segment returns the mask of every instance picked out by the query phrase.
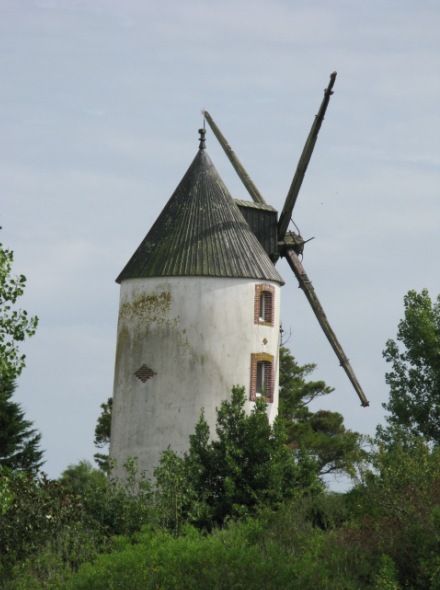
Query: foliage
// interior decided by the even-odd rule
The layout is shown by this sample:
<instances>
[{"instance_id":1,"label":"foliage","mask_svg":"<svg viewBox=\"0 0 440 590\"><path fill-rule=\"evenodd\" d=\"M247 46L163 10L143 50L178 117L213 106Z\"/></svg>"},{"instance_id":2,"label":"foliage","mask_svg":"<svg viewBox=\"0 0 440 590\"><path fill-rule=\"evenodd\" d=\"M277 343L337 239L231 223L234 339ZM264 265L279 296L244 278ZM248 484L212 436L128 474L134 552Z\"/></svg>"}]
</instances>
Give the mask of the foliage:
<instances>
[{"instance_id":1,"label":"foliage","mask_svg":"<svg viewBox=\"0 0 440 590\"><path fill-rule=\"evenodd\" d=\"M93 589L122 587L139 588L163 588L179 590L194 588L220 590L245 588L251 590L255 588L303 590L321 588L329 590L356 590L370 587L357 574L360 562L365 562L360 552L351 552L339 546L334 547L332 537L313 527L308 527L308 536L292 549L278 540L277 527L282 523L272 521L279 516L271 512L269 516L230 523L221 530L217 529L206 537L187 525L177 539L161 531L144 530L134 545L123 539L113 553L99 557L94 563L84 565L66 587L73 589ZM289 515L297 520L292 523L299 540L301 527L306 523L298 516L298 500L280 512L284 518L284 528ZM363 563L365 570L371 564Z\"/></svg>"},{"instance_id":2,"label":"foliage","mask_svg":"<svg viewBox=\"0 0 440 590\"><path fill-rule=\"evenodd\" d=\"M173 518L169 517L175 528L177 520L183 516L199 527L210 529L225 522L229 518L245 517L254 513L263 506L276 507L285 499L300 493L309 493L321 489L317 479L315 465L306 456L296 459L285 445L283 428L279 421L270 426L266 413L265 401L258 400L251 414L247 415L244 409L245 399L244 387L233 387L231 401L224 401L217 410L216 438L211 441L209 428L202 413L194 435L190 435L190 449L182 459L170 450L163 455L161 464L155 473L159 487L160 497L167 497L174 514Z\"/></svg>"},{"instance_id":3,"label":"foliage","mask_svg":"<svg viewBox=\"0 0 440 590\"><path fill-rule=\"evenodd\" d=\"M101 540L96 532L86 527L80 521L67 524L54 534L49 536L35 552L31 553L24 559L16 563L12 570L12 575L2 588L6 590L39 590L43 588L51 588L57 590L64 587L67 580L71 578L72 572L76 572L81 564L90 562L97 557L99 551L103 548Z\"/></svg>"},{"instance_id":4,"label":"foliage","mask_svg":"<svg viewBox=\"0 0 440 590\"><path fill-rule=\"evenodd\" d=\"M5 376L0 376L0 466L6 467L13 470L30 470L37 471L43 463L42 459L43 453L39 448L41 436L32 426L32 423L24 418L24 413L19 404L12 401L12 397L15 387L15 383Z\"/></svg>"},{"instance_id":5,"label":"foliage","mask_svg":"<svg viewBox=\"0 0 440 590\"><path fill-rule=\"evenodd\" d=\"M149 527L144 529L135 539L119 538L110 554L100 556L92 563L84 564L65 586L70 589L131 588L156 588L179 589L194 588L219 590L235 588L298 589L356 590L369 588L375 572L370 572L372 563L367 561L358 547L351 549L339 543L336 536L338 528L325 531L313 525L308 519L309 512L320 495L297 498L282 506L278 512L266 511L255 518L231 522L221 529L215 529L208 536L187 525L183 527L179 536Z\"/></svg>"},{"instance_id":6,"label":"foliage","mask_svg":"<svg viewBox=\"0 0 440 590\"><path fill-rule=\"evenodd\" d=\"M13 252L7 249L0 242L0 377L14 380L21 372L25 364L25 354L20 354L18 343L35 334L38 321L37 317L29 317L25 310L16 309L15 305L24 292L26 281L25 275L12 276Z\"/></svg>"},{"instance_id":7,"label":"foliage","mask_svg":"<svg viewBox=\"0 0 440 590\"><path fill-rule=\"evenodd\" d=\"M152 484L138 473L133 459L127 462L126 484L116 483L85 461L67 468L58 483L5 469L0 472L0 586L6 590L114 588L220 589L241 588L272 588L346 590L440 590L440 449L430 429L426 439L420 437L422 425L412 419L404 423L393 413L386 433L372 443L369 453L357 452L357 484L346 495L325 491L318 480L318 467L338 465L341 470L351 468L359 439L348 437L338 414L308 411L307 402L329 389L323 382L307 382L312 366L299 367L286 351L281 380L284 416L289 422L288 435L281 419L269 425L264 402L259 400L250 416L244 412L244 389L234 387L231 398L217 409L217 437L211 441L209 428L202 414L191 438L188 452L182 457L169 449L163 453ZM427 363L417 362L398 373L397 369L411 357L396 357L393 369L406 385L434 386L435 347L432 314L416 315L429 309L424 292L421 301L416 293L407 300L417 302L408 317L416 324L411 345ZM334 447L320 435L321 431L352 442ZM435 387L430 390L432 404L435 399Z\"/></svg>"},{"instance_id":8,"label":"foliage","mask_svg":"<svg viewBox=\"0 0 440 590\"><path fill-rule=\"evenodd\" d=\"M109 555L102 555L95 563L84 565L66 588L96 590L112 588L149 589L164 588L168 590L194 588L210 590L222 589L245 588L249 590L264 588L268 590L292 587L293 567L275 544L267 544L264 551L254 543L249 542L245 524L223 531L217 531L208 537L203 536L195 530L187 527L182 535L177 539L165 532L157 532L147 529L137 539L135 546L126 540L119 540L119 546Z\"/></svg>"},{"instance_id":9,"label":"foliage","mask_svg":"<svg viewBox=\"0 0 440 590\"><path fill-rule=\"evenodd\" d=\"M400 590L401 587L397 579L397 571L394 562L387 555L383 555L379 563L378 570L374 577L373 582L373 590Z\"/></svg>"},{"instance_id":10,"label":"foliage","mask_svg":"<svg viewBox=\"0 0 440 590\"><path fill-rule=\"evenodd\" d=\"M185 460L169 448L161 454L160 462L154 471L155 479L155 498L156 514L161 528L172 531L177 536L186 517L191 513L194 519L195 512L199 513L201 509L200 503L196 504L196 495L194 487L185 465Z\"/></svg>"},{"instance_id":11,"label":"foliage","mask_svg":"<svg viewBox=\"0 0 440 590\"><path fill-rule=\"evenodd\" d=\"M83 460L75 465L70 465L61 473L60 481L69 492L79 495L85 495L92 490L97 489L105 489L107 482L105 475L100 470L94 469L89 461Z\"/></svg>"},{"instance_id":12,"label":"foliage","mask_svg":"<svg viewBox=\"0 0 440 590\"><path fill-rule=\"evenodd\" d=\"M29 472L14 472L5 468L0 468L0 489L2 489L3 506L0 515L0 586L2 581L7 579L13 565L17 562L24 559L44 545L49 537L53 538L67 525L76 521L81 510L80 503L76 497L66 492L58 482L50 481L42 473L38 478Z\"/></svg>"},{"instance_id":13,"label":"foliage","mask_svg":"<svg viewBox=\"0 0 440 590\"><path fill-rule=\"evenodd\" d=\"M316 369L316 365L311 363L301 366L298 365L294 357L286 347L280 347L280 376L279 380L280 386L280 405L283 412L288 411L288 408L296 408L305 406L317 398L331 393L335 390L328 386L322 381L307 381L306 378Z\"/></svg>"},{"instance_id":14,"label":"foliage","mask_svg":"<svg viewBox=\"0 0 440 590\"><path fill-rule=\"evenodd\" d=\"M66 542L61 538L51 552L48 545L37 559L30 560L15 569L15 586L6 587L26 590L43 587L80 589L121 588L165 588L169 589L204 588L216 589L245 588L273 588L347 590L371 588L377 572L381 580L390 578L379 561L370 561L370 554L357 545L348 548L337 536L344 528L347 515L343 496L332 496L328 503L325 494L294 499L280 507L278 512L267 510L260 513L258 517L229 523L221 529L214 529L208 536L187 525L182 526L179 535L151 526L144 527L141 532L130 537L116 536L106 551L88 560L68 569L59 549ZM319 512L322 520L328 524L325 530L311 520L310 515ZM79 535L87 552L90 540ZM68 554L78 558L78 550L73 546ZM41 575L45 570L46 578Z\"/></svg>"},{"instance_id":15,"label":"foliage","mask_svg":"<svg viewBox=\"0 0 440 590\"><path fill-rule=\"evenodd\" d=\"M75 465L69 466L61 475L60 482L67 491L76 495L80 500L83 510L82 521L88 526L98 532L104 538L123 534L130 535L140 530L141 526L152 519L151 515L153 498L151 484L138 476L134 462L130 460L125 464L126 474L126 482L124 486L118 481L114 481L105 476L101 470L93 468L89 461L82 461Z\"/></svg>"},{"instance_id":16,"label":"foliage","mask_svg":"<svg viewBox=\"0 0 440 590\"><path fill-rule=\"evenodd\" d=\"M265 525L264 541L276 541L280 548L280 552L286 552L294 566L294 588L308 589L323 588L327 590L360 590L371 587L371 581L376 569L376 564L361 546L354 544L350 546L345 541L345 531L351 526L351 508L345 495L328 492L320 494L298 498L283 504L279 511L270 514Z\"/></svg>"},{"instance_id":17,"label":"foliage","mask_svg":"<svg viewBox=\"0 0 440 590\"><path fill-rule=\"evenodd\" d=\"M111 467L108 452L108 448L110 443L112 408L112 398L110 397L107 401L101 405L102 412L98 418L96 427L95 428L95 436L94 443L97 448L101 449L106 448L108 453L95 453L94 458L98 465L105 473L109 473Z\"/></svg>"},{"instance_id":18,"label":"foliage","mask_svg":"<svg viewBox=\"0 0 440 590\"><path fill-rule=\"evenodd\" d=\"M42 464L42 457L43 453L39 448L41 436L36 430L32 428L32 423L24 418L24 413L19 405L11 400L15 387L15 380L21 373L25 365L25 355L20 353L18 344L35 333L38 321L37 317L29 317L26 311L16 308L17 300L23 295L26 282L26 278L22 275L17 277L12 275L13 252L7 249L0 243L0 466L21 470L26 469L37 470Z\"/></svg>"},{"instance_id":19,"label":"foliage","mask_svg":"<svg viewBox=\"0 0 440 590\"><path fill-rule=\"evenodd\" d=\"M169 450L163 454L161 482L155 495L141 482L131 462L126 466L129 470L128 488L123 489L110 482L98 493L93 483L95 474L104 475L85 464L68 467L69 480L80 492L75 509L60 527L48 528L32 551L27 550L21 560L16 561L11 582L2 586L7 590L42 588L161 588L273 588L346 590L387 589L438 590L440 583L438 549L440 542L440 453L415 438L412 443L388 448L380 445L374 448L369 462L360 467L358 485L346 495L328 492L296 493L278 503L275 512L271 503L255 505L252 515L225 519L221 528L213 527L209 533L192 528L188 523L195 520L194 516L207 518L211 496L207 490L206 503L194 486L188 486L188 470L201 466L199 462L188 465L189 452L186 457L178 457ZM11 506L10 494L1 493L2 503L7 514ZM205 427L201 420L199 437L203 444ZM210 450L210 443L200 445L199 451ZM26 547L22 529L17 536ZM251 512L247 506L237 513ZM134 497L135 486L140 495Z\"/></svg>"},{"instance_id":20,"label":"foliage","mask_svg":"<svg viewBox=\"0 0 440 590\"><path fill-rule=\"evenodd\" d=\"M434 302L426 289L419 293L410 290L404 297L404 318L398 323L397 340L388 340L383 355L386 361L391 364L391 369L386 375L386 381L390 388L390 399L383 407L390 413L387 417L388 427L378 429L379 435L385 440L392 441L396 432L401 435L406 432L425 437L431 441L440 444L440 294Z\"/></svg>"},{"instance_id":21,"label":"foliage","mask_svg":"<svg viewBox=\"0 0 440 590\"><path fill-rule=\"evenodd\" d=\"M315 459L320 475L332 473L352 472L353 464L361 450L363 438L360 434L346 429L343 423L343 416L336 412L321 410L313 412L308 408L308 404L318 398L335 391L322 381L308 381L307 377L314 371L317 365L311 364L299 366L287 348L280 347L280 393L279 414L285 423L287 438L287 444L295 451L304 450Z\"/></svg>"},{"instance_id":22,"label":"foliage","mask_svg":"<svg viewBox=\"0 0 440 590\"><path fill-rule=\"evenodd\" d=\"M346 531L346 541L352 547L357 544L373 558L382 560L385 554L392 561L398 581L403 588L422 589L430 588L439 566L438 551L440 544L440 449L436 447L432 449L422 438L415 437L397 442L390 448L380 444L371 452L368 465L361 469L359 485L350 492L353 527Z\"/></svg>"},{"instance_id":23,"label":"foliage","mask_svg":"<svg viewBox=\"0 0 440 590\"><path fill-rule=\"evenodd\" d=\"M2 533L0 540L0 588L40 588L44 584L57 589L62 587L62 582L85 561L90 561L101 551L105 550L114 535L132 535L139 531L143 524L152 521L152 495L148 482L139 482L132 464L127 464L127 488L108 480L100 470L94 468L87 461L82 461L77 465L71 465L63 473L59 481L50 481L43 474L38 477L3 469L0 478L0 529ZM5 581L11 578L15 583L5 587ZM135 485L137 494L132 493Z\"/></svg>"}]
</instances>

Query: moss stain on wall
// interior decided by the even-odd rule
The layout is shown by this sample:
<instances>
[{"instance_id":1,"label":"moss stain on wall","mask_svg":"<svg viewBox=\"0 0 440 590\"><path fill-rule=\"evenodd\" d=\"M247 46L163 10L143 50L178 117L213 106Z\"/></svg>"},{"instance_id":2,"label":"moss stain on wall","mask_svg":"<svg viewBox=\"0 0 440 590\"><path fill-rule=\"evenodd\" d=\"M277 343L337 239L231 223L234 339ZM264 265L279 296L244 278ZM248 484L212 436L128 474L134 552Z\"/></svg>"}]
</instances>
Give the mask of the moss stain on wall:
<instances>
[{"instance_id":1,"label":"moss stain on wall","mask_svg":"<svg viewBox=\"0 0 440 590\"><path fill-rule=\"evenodd\" d=\"M140 295L131 301L123 304L120 309L119 320L131 320L135 318L144 321L161 323L166 321L166 315L171 308L172 296L169 291L163 291L159 293L144 294Z\"/></svg>"}]
</instances>

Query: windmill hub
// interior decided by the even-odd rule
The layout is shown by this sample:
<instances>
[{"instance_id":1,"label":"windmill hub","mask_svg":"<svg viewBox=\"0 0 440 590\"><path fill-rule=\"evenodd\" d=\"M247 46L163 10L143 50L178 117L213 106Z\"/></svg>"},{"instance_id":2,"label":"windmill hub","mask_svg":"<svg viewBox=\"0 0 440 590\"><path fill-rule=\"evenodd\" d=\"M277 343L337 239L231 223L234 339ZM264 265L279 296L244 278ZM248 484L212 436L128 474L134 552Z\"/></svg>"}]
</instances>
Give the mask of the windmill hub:
<instances>
[{"instance_id":1,"label":"windmill hub","mask_svg":"<svg viewBox=\"0 0 440 590\"><path fill-rule=\"evenodd\" d=\"M285 235L284 241L278 243L281 256L283 255L285 248L292 248L298 256L302 255L306 241L303 240L302 236L294 232L290 231Z\"/></svg>"}]
</instances>

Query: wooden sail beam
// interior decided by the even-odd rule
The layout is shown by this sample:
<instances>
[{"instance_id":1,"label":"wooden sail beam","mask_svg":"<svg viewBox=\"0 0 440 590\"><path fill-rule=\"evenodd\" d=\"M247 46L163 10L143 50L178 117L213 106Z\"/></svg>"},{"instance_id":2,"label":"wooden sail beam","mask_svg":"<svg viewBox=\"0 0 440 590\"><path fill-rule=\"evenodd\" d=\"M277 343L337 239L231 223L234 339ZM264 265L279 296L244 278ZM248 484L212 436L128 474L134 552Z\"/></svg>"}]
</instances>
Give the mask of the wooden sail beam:
<instances>
[{"instance_id":1,"label":"wooden sail beam","mask_svg":"<svg viewBox=\"0 0 440 590\"><path fill-rule=\"evenodd\" d=\"M336 76L336 71L330 75L330 83L324 94L324 98L319 111L316 116L304 148L278 224L280 254L286 258L309 302L328 340L361 401L362 407L368 407L369 403L361 387L345 353L329 323L312 285L293 247L295 241L292 236L286 235L287 229L300 188L317 139L318 134L329 102ZM265 200L254 184L229 144L207 111L202 111L205 118L251 197L257 203L266 204ZM297 248L301 248L304 243L302 239L298 236Z\"/></svg>"},{"instance_id":2,"label":"wooden sail beam","mask_svg":"<svg viewBox=\"0 0 440 590\"><path fill-rule=\"evenodd\" d=\"M316 143L319 131L321 127L330 98L333 93L332 89L334 85L337 73L333 72L330 76L330 81L328 86L324 93L324 97L317 115L316 115L304 147L283 208L278 223L278 239L283 240L286 233L299 192L309 163Z\"/></svg>"},{"instance_id":3,"label":"wooden sail beam","mask_svg":"<svg viewBox=\"0 0 440 590\"><path fill-rule=\"evenodd\" d=\"M266 204L265 200L249 176L231 147L208 112L206 110L201 112L210 126L213 132L238 175L254 202L262 204Z\"/></svg>"},{"instance_id":4,"label":"wooden sail beam","mask_svg":"<svg viewBox=\"0 0 440 590\"><path fill-rule=\"evenodd\" d=\"M362 406L367 407L369 403L343 349L329 323L325 313L320 303L313 286L293 248L287 247L282 254L286 259L289 265L293 271L312 308L319 323L339 360L342 367L347 375L360 399Z\"/></svg>"}]
</instances>

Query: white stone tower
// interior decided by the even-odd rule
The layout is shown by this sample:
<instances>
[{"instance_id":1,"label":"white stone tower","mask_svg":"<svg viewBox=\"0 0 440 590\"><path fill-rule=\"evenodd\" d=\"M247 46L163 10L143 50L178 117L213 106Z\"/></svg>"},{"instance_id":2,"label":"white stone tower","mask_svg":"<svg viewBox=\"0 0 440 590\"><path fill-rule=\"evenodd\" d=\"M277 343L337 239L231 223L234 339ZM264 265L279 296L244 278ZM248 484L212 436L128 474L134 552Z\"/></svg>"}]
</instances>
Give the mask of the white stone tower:
<instances>
[{"instance_id":1,"label":"white stone tower","mask_svg":"<svg viewBox=\"0 0 440 590\"><path fill-rule=\"evenodd\" d=\"M245 385L249 412L258 396L266 396L270 421L276 416L278 403L278 357L280 326L280 286L284 283L269 256L276 248L276 211L269 206L233 200L205 151L204 130L201 130L200 149L185 175L153 226L117 279L121 286L115 369L110 455L116 461L118 474L128 457L136 457L139 469L151 475L159 461L160 453L169 446L175 451L184 452L189 447L189 438L203 409L212 434L215 434L216 410L222 400L229 399L233 385Z\"/></svg>"}]
</instances>

